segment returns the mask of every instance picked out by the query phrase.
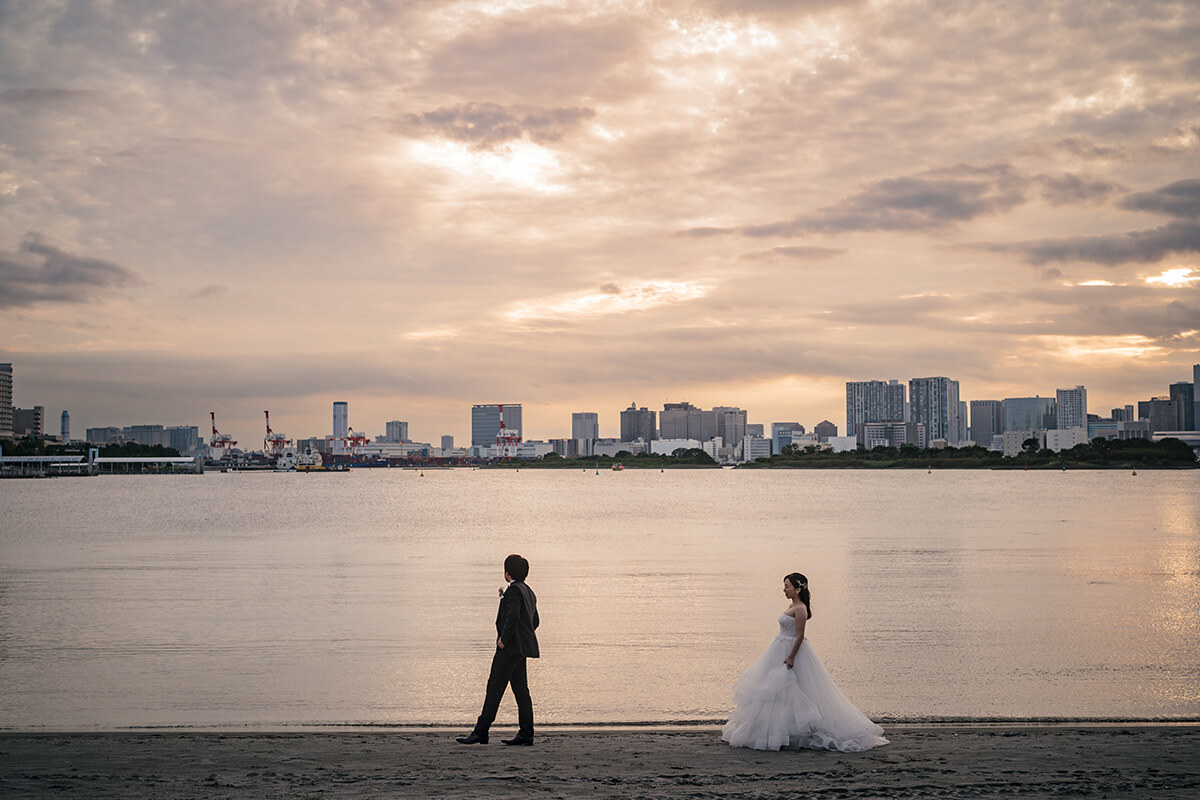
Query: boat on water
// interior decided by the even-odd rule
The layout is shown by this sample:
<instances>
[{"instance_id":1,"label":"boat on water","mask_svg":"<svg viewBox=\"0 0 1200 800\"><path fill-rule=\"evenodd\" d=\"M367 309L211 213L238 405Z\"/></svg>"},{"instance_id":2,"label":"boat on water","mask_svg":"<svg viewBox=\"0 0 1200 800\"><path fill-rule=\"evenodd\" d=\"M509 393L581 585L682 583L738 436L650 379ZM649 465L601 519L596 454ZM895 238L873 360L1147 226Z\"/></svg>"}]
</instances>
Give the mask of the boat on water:
<instances>
[{"instance_id":1,"label":"boat on water","mask_svg":"<svg viewBox=\"0 0 1200 800\"><path fill-rule=\"evenodd\" d=\"M286 472L295 471L299 472L328 471L324 464L320 453L310 447L305 447L302 452L292 447L286 447L276 462L275 471L281 471Z\"/></svg>"}]
</instances>

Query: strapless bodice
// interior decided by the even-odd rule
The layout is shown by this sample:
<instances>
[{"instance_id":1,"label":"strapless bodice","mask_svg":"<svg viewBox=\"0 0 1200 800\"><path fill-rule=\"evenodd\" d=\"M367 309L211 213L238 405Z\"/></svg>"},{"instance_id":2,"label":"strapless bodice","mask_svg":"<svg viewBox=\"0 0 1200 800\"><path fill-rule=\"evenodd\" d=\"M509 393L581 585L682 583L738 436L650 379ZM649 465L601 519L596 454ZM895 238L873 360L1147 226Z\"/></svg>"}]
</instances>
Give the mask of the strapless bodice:
<instances>
[{"instance_id":1,"label":"strapless bodice","mask_svg":"<svg viewBox=\"0 0 1200 800\"><path fill-rule=\"evenodd\" d=\"M785 613L781 613L779 617L780 632L779 636L792 639L796 639L795 619Z\"/></svg>"}]
</instances>

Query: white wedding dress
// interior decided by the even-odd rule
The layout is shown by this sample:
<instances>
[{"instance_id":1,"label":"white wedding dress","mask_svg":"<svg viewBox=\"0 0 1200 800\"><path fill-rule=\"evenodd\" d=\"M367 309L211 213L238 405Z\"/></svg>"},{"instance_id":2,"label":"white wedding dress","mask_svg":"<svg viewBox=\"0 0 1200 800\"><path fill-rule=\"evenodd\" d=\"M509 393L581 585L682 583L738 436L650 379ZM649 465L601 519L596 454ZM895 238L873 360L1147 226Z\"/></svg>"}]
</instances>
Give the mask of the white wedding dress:
<instances>
[{"instance_id":1,"label":"white wedding dress","mask_svg":"<svg viewBox=\"0 0 1200 800\"><path fill-rule=\"evenodd\" d=\"M831 749L846 752L861 752L888 743L882 729L857 709L835 685L806 636L789 670L784 662L795 642L795 620L786 614L779 616L780 634L734 684L734 698L737 705L722 731L722 738L732 746L766 750L789 748Z\"/></svg>"}]
</instances>

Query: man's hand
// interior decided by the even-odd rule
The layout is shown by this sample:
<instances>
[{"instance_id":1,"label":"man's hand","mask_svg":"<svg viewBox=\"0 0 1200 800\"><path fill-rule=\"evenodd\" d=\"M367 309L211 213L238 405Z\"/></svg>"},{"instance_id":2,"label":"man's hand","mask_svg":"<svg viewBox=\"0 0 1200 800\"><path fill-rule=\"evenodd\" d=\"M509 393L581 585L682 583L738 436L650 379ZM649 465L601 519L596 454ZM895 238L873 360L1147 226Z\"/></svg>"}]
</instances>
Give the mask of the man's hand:
<instances>
[{"instance_id":1,"label":"man's hand","mask_svg":"<svg viewBox=\"0 0 1200 800\"><path fill-rule=\"evenodd\" d=\"M505 646L502 640L498 638L497 643L497 648L503 650Z\"/></svg>"},{"instance_id":2,"label":"man's hand","mask_svg":"<svg viewBox=\"0 0 1200 800\"><path fill-rule=\"evenodd\" d=\"M498 593L499 597L503 598L506 591L502 588L498 588Z\"/></svg>"}]
</instances>

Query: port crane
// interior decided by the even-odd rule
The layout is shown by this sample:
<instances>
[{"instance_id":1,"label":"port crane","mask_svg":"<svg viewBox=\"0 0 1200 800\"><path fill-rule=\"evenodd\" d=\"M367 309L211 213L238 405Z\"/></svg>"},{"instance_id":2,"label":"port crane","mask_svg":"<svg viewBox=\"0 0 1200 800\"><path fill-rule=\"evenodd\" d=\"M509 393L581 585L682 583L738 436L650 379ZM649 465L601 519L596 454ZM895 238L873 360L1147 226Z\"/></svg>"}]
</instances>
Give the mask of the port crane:
<instances>
[{"instance_id":1,"label":"port crane","mask_svg":"<svg viewBox=\"0 0 1200 800\"><path fill-rule=\"evenodd\" d=\"M238 443L228 434L223 434L219 433L215 423L215 411L210 411L210 415L212 422L212 436L210 442L210 448L215 451L217 449L225 449L224 457L229 455L231 450Z\"/></svg>"},{"instance_id":2,"label":"port crane","mask_svg":"<svg viewBox=\"0 0 1200 800\"><path fill-rule=\"evenodd\" d=\"M266 421L266 435L264 439L264 454L277 457L283 454L289 443L285 435L281 433L277 433L272 430L269 419L269 410L265 410L264 413Z\"/></svg>"},{"instance_id":3,"label":"port crane","mask_svg":"<svg viewBox=\"0 0 1200 800\"><path fill-rule=\"evenodd\" d=\"M362 448L369 442L369 437L364 434L356 433L353 428L348 428L348 432L345 441L352 455L357 455L361 454Z\"/></svg>"}]
</instances>

